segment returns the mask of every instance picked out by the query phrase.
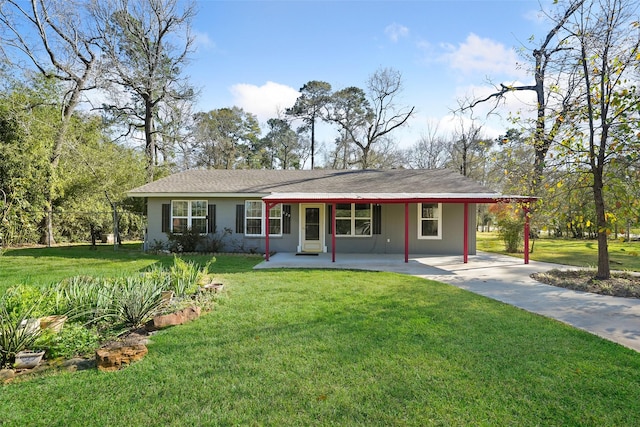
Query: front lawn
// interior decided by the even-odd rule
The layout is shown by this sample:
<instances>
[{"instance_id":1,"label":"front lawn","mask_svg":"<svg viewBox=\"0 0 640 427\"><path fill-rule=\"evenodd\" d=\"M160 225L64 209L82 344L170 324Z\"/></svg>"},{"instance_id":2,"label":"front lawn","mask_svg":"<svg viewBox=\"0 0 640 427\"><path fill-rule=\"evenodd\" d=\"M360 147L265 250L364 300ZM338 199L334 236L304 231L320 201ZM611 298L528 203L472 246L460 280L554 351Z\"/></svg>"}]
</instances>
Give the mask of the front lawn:
<instances>
[{"instance_id":1,"label":"front lawn","mask_svg":"<svg viewBox=\"0 0 640 427\"><path fill-rule=\"evenodd\" d=\"M69 277L80 275L100 277L118 277L141 272L156 264L168 267L173 263L173 256L143 253L140 244L126 244L114 251L113 245L97 245L96 250L92 250L90 245L73 245L48 248L46 247L11 249L0 252L0 295L8 288L19 284L40 285L49 285ZM211 272L218 272L223 264L226 272L246 271L262 260L260 256L222 255L217 257L224 262L211 264ZM203 266L213 258L209 255L190 255L182 257Z\"/></svg>"},{"instance_id":2,"label":"front lawn","mask_svg":"<svg viewBox=\"0 0 640 427\"><path fill-rule=\"evenodd\" d=\"M193 322L154 334L146 358L117 373L102 373L94 370L54 374L0 387L0 425L125 425L136 426L161 425L507 425L634 425L640 417L640 354L565 325L444 284L392 273L340 271L285 270L281 271L249 271L221 274L226 296L213 312ZM219 259L215 266L224 272L226 260Z\"/></svg>"},{"instance_id":3,"label":"front lawn","mask_svg":"<svg viewBox=\"0 0 640 427\"><path fill-rule=\"evenodd\" d=\"M530 259L534 260L590 268L597 267L598 245L597 240L579 239L560 239L543 237L531 241L533 251L530 255ZM617 270L640 271L640 242L621 242L617 240L608 241L611 268ZM488 233L477 232L477 250L505 254L522 258L522 252L515 254L507 254L503 243L495 232Z\"/></svg>"}]
</instances>

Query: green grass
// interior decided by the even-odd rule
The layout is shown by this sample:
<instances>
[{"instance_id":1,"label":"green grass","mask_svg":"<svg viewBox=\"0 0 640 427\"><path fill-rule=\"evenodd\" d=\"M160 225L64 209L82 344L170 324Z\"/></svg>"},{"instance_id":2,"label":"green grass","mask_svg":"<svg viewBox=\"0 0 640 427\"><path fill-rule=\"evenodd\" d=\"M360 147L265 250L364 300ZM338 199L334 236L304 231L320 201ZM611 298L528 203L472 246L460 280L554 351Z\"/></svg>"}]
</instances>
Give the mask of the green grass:
<instances>
[{"instance_id":1,"label":"green grass","mask_svg":"<svg viewBox=\"0 0 640 427\"><path fill-rule=\"evenodd\" d=\"M255 271L222 275L228 293L216 310L192 323L154 334L148 355L143 360L117 373L102 373L94 370L50 375L1 387L0 412L4 425L129 426L171 425L410 425L634 425L640 417L640 354L560 323L443 284L397 274L372 272L292 270L288 271Z\"/></svg>"},{"instance_id":2,"label":"green grass","mask_svg":"<svg viewBox=\"0 0 640 427\"><path fill-rule=\"evenodd\" d=\"M11 249L3 251L0 255L0 294L5 292L7 288L18 284L49 285L68 277L79 275L88 275L101 277L110 276L122 276L144 271L154 264L161 264L166 267L173 265L173 256L142 253L140 244L126 244L117 250L111 245L98 245L96 250L92 250L90 245L70 245L70 246ZM211 271L215 273L223 268L227 272L246 271L262 260L259 256L247 256L221 255L215 258L219 261L211 265ZM212 257L207 255L191 255L183 257L203 267Z\"/></svg>"},{"instance_id":3,"label":"green grass","mask_svg":"<svg viewBox=\"0 0 640 427\"><path fill-rule=\"evenodd\" d=\"M252 271L260 257L219 256L212 269L227 286L218 308L194 322L154 334L146 358L119 372L102 373L95 370L47 374L0 387L0 425L61 426L146 425L418 425L635 425L640 417L640 354L574 328L441 283L392 273L314 270ZM0 292L15 283L48 284L79 273L110 276L138 273L155 263L172 264L172 256L148 255L130 246L114 252L111 246L92 251L86 246L7 250L0 258ZM188 257L203 266L211 257L196 256Z\"/></svg>"},{"instance_id":4,"label":"green grass","mask_svg":"<svg viewBox=\"0 0 640 427\"><path fill-rule=\"evenodd\" d=\"M533 251L530 255L530 259L540 261L583 267L597 267L598 245L597 240L540 238L533 241ZM619 270L640 271L640 242L622 242L610 240L608 245L611 264L612 268ZM498 238L497 233L477 233L477 249L483 251L501 253L522 258L524 254L507 254L504 249L504 243Z\"/></svg>"}]
</instances>

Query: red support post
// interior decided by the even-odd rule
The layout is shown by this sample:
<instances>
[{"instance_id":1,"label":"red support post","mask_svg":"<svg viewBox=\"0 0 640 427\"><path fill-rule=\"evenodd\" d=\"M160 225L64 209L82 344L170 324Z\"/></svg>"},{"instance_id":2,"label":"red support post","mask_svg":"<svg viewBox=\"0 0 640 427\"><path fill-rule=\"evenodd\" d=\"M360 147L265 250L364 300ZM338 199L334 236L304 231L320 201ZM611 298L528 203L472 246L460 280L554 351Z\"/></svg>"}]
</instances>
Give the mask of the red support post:
<instances>
[{"instance_id":1,"label":"red support post","mask_svg":"<svg viewBox=\"0 0 640 427\"><path fill-rule=\"evenodd\" d=\"M529 242L530 230L529 215L530 211L528 207L523 207L524 214L525 218L524 231L524 264L529 264Z\"/></svg>"},{"instance_id":2,"label":"red support post","mask_svg":"<svg viewBox=\"0 0 640 427\"><path fill-rule=\"evenodd\" d=\"M404 259L405 263L408 263L409 257L409 204L405 202L405 216L404 220L405 236L404 235L405 241L405 247L404 249L405 255Z\"/></svg>"},{"instance_id":3,"label":"red support post","mask_svg":"<svg viewBox=\"0 0 640 427\"><path fill-rule=\"evenodd\" d=\"M468 263L469 245L469 226L468 222L469 218L468 203L464 203L464 215L463 235L464 233L463 240L463 261L465 264Z\"/></svg>"},{"instance_id":4,"label":"red support post","mask_svg":"<svg viewBox=\"0 0 640 427\"><path fill-rule=\"evenodd\" d=\"M332 216L331 220L332 232L332 262L336 263L335 262L336 256L336 203L333 203L332 206L331 212L332 212L331 216Z\"/></svg>"},{"instance_id":5,"label":"red support post","mask_svg":"<svg viewBox=\"0 0 640 427\"><path fill-rule=\"evenodd\" d=\"M269 216L270 204L269 202L265 202L266 214L265 235L266 238L265 243L265 261L269 261L270 257L269 250L269 226L270 218Z\"/></svg>"}]
</instances>

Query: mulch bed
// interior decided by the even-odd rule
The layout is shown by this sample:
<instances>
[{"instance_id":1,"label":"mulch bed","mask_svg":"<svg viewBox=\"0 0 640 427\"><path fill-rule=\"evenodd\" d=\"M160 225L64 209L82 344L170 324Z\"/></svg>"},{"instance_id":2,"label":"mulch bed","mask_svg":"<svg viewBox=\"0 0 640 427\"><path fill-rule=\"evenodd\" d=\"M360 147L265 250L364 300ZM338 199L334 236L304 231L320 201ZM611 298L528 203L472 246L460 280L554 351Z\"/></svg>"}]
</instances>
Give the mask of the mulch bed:
<instances>
[{"instance_id":1,"label":"mulch bed","mask_svg":"<svg viewBox=\"0 0 640 427\"><path fill-rule=\"evenodd\" d=\"M640 298L640 276L627 273L612 272L610 279L602 280L596 279L596 270L560 270L556 269L543 273L535 273L530 276L542 283L574 290L612 296L631 298Z\"/></svg>"}]
</instances>

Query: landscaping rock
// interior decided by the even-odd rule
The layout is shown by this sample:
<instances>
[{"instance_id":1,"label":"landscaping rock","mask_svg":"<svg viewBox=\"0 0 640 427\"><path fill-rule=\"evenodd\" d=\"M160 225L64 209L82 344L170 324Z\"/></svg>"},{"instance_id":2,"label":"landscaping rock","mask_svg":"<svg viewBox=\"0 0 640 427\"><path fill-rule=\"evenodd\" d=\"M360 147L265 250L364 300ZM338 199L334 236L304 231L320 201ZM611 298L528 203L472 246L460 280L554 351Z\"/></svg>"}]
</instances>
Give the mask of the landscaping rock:
<instances>
[{"instance_id":1,"label":"landscaping rock","mask_svg":"<svg viewBox=\"0 0 640 427\"><path fill-rule=\"evenodd\" d=\"M69 372L73 372L77 371L82 370L92 369L96 367L96 359L77 358L73 358L65 361L61 364L63 369Z\"/></svg>"},{"instance_id":2,"label":"landscaping rock","mask_svg":"<svg viewBox=\"0 0 640 427\"><path fill-rule=\"evenodd\" d=\"M142 343L116 342L108 345L108 346L101 348L96 351L96 365L99 371L115 371L127 366L133 362L140 360L147 354L148 350L146 346Z\"/></svg>"},{"instance_id":3,"label":"landscaping rock","mask_svg":"<svg viewBox=\"0 0 640 427\"><path fill-rule=\"evenodd\" d=\"M14 378L16 376L16 372L14 370L10 369L0 369L0 382L7 382Z\"/></svg>"},{"instance_id":4,"label":"landscaping rock","mask_svg":"<svg viewBox=\"0 0 640 427\"><path fill-rule=\"evenodd\" d=\"M173 313L163 315L159 315L155 317L144 326L149 331L157 330L189 322L198 318L201 314L201 308L197 306L191 306Z\"/></svg>"}]
</instances>

